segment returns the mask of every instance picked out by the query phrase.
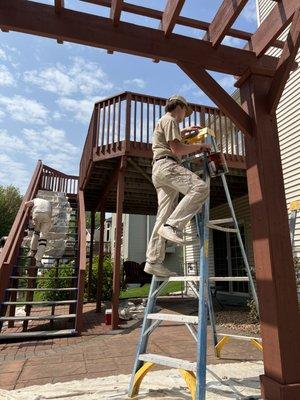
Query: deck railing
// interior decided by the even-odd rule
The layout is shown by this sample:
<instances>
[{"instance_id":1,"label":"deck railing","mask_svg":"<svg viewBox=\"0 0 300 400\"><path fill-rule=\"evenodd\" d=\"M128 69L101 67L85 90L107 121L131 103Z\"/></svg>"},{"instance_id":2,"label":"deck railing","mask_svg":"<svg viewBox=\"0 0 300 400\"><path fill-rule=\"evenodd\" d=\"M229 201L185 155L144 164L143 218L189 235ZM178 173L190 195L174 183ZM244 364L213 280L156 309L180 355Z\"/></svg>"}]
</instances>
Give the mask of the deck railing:
<instances>
[{"instance_id":1,"label":"deck railing","mask_svg":"<svg viewBox=\"0 0 300 400\"><path fill-rule=\"evenodd\" d=\"M39 189L44 190L60 192L66 193L66 195L77 195L78 191L78 176L68 175L64 174L61 172L45 165L44 164L43 168L41 180Z\"/></svg>"},{"instance_id":2,"label":"deck railing","mask_svg":"<svg viewBox=\"0 0 300 400\"><path fill-rule=\"evenodd\" d=\"M152 134L158 119L164 114L165 98L151 96L130 92L125 92L109 98L104 99L95 104L86 140L80 165L80 187L82 188L90 170L94 154L101 154L112 153L121 150L125 144L127 149L130 147L143 147L144 149L151 148ZM216 139L219 150L231 156L235 156L239 158L245 155L244 139L242 134L232 122L222 111L217 108L203 105L191 104L193 111L192 115L183 122L182 127L193 125L209 126L216 134Z\"/></svg>"}]
</instances>

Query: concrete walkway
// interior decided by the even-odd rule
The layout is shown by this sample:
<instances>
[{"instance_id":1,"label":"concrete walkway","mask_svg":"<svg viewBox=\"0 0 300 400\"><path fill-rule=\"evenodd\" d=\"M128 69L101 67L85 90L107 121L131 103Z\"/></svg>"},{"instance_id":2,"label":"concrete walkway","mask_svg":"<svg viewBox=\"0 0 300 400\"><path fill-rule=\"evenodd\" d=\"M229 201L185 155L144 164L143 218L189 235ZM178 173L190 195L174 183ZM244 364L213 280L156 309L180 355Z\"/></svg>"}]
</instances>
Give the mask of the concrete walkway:
<instances>
[{"instance_id":1,"label":"concrete walkway","mask_svg":"<svg viewBox=\"0 0 300 400\"><path fill-rule=\"evenodd\" d=\"M86 379L78 381L72 381L67 383L49 384L41 386L34 386L12 391L5 391L0 389L0 398L7 400L45 400L49 399L72 400L107 400L112 399L119 400L127 398L128 386L130 379L130 375L117 375L103 378L91 379ZM239 399L259 399L260 395L258 375L263 372L262 362L248 362L248 363L209 365L207 368L207 383L206 400ZM187 389L184 381L180 376L176 369L151 372L147 375L142 383L139 396L134 399L149 400L155 399L176 400L191 399L191 395Z\"/></svg>"},{"instance_id":2,"label":"concrete walkway","mask_svg":"<svg viewBox=\"0 0 300 400\"><path fill-rule=\"evenodd\" d=\"M84 306L85 328L81 337L58 338L47 340L38 340L22 342L0 343L0 388L9 390L44 384L96 378L131 373L137 344L140 332L141 321L134 321L129 324L125 325L124 329L112 335L108 327L103 324L103 316L94 312L95 304L89 304ZM151 335L149 351L174 357L195 361L195 343L185 327L169 323L164 323ZM208 335L208 364L232 363L250 361L258 361L262 359L262 354L249 343L238 341L231 341L224 348L221 359L217 359L214 354L210 329ZM196 308L195 302L187 301L180 305L174 300L165 300L159 304L167 312L175 311L193 315Z\"/></svg>"}]
</instances>

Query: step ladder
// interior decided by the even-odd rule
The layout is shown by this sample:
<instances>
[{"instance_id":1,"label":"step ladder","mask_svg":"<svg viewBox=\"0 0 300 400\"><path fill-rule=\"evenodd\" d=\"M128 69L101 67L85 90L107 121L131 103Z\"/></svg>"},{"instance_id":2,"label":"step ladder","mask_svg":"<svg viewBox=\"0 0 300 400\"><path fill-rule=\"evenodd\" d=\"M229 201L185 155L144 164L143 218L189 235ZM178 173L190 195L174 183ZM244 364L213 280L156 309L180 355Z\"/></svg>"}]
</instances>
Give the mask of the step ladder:
<instances>
[{"instance_id":1,"label":"step ladder","mask_svg":"<svg viewBox=\"0 0 300 400\"><path fill-rule=\"evenodd\" d=\"M208 197L202 208L201 214L196 215L196 222L200 249L199 266L199 276L178 276L166 278L155 276L152 279L139 342L127 397L132 398L138 395L141 383L148 371L156 365L161 365L178 369L189 389L193 400L204 400L206 389L207 330L207 323L208 315L212 328L216 355L220 356L221 349L229 339L250 340L257 348L261 349L260 339L253 337L217 333L209 283L220 281L245 281L249 282L253 298L258 308L258 302L255 287L234 210L224 172L221 177L232 218L228 219L209 221L210 198ZM217 229L236 233L245 265L247 276L239 277L209 277L208 271L209 229ZM185 324L197 344L197 361L193 362L186 360L169 357L162 355L147 353L148 342L150 334L160 325L162 321L170 321ZM167 284L175 281L186 282L198 297L198 316L194 316L179 314L167 314L154 312L158 295ZM207 157L204 153L203 166L203 178L210 187L210 177L207 165ZM210 133L210 140L213 151L218 152L214 136ZM234 228L225 227L227 223L232 223ZM185 159L189 163L193 159Z\"/></svg>"}]
</instances>

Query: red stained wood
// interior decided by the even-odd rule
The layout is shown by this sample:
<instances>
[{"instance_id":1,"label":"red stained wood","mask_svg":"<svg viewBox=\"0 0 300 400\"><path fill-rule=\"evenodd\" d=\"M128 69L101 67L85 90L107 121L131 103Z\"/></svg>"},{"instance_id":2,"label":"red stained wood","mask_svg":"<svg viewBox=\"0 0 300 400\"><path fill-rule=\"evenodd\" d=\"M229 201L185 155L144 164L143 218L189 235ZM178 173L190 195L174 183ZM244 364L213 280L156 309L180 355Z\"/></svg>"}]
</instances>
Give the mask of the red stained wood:
<instances>
[{"instance_id":1,"label":"red stained wood","mask_svg":"<svg viewBox=\"0 0 300 400\"><path fill-rule=\"evenodd\" d=\"M62 7L63 9L65 5L64 3L64 0L55 0L55 11L56 13L60 13L62 11Z\"/></svg>"},{"instance_id":2,"label":"red stained wood","mask_svg":"<svg viewBox=\"0 0 300 400\"><path fill-rule=\"evenodd\" d=\"M227 34L229 29L242 11L248 0L224 0L217 12L214 18L209 27L209 31L208 33L209 39L214 47L220 44L224 38Z\"/></svg>"},{"instance_id":3,"label":"red stained wood","mask_svg":"<svg viewBox=\"0 0 300 400\"><path fill-rule=\"evenodd\" d=\"M282 0L276 4L269 14L259 27L252 37L251 41L251 45L253 50L258 57L262 56L265 52L271 45L274 40L281 34L291 21L295 11L299 6L299 0Z\"/></svg>"},{"instance_id":4,"label":"red stained wood","mask_svg":"<svg viewBox=\"0 0 300 400\"><path fill-rule=\"evenodd\" d=\"M269 116L265 106L271 81L270 79L252 76L241 86L241 98L243 107L248 111L254 121L254 128L253 137L245 136L248 186L255 265L260 310L261 332L263 341L265 377L269 378L286 387L290 384L300 384L300 370L299 366L300 352L299 340L300 334L300 314L298 308L295 273L293 262L288 223L288 219L282 172L280 151L278 134L275 116ZM270 390L265 386L265 399L292 400L300 397L299 385L296 397L285 396L282 390L279 397L274 397Z\"/></svg>"},{"instance_id":5,"label":"red stained wood","mask_svg":"<svg viewBox=\"0 0 300 400\"><path fill-rule=\"evenodd\" d=\"M278 66L269 91L268 98L268 103L270 112L273 113L275 112L288 79L296 56L298 52L300 45L300 8L298 8L294 15L289 33L281 56L279 61Z\"/></svg>"},{"instance_id":6,"label":"red stained wood","mask_svg":"<svg viewBox=\"0 0 300 400\"><path fill-rule=\"evenodd\" d=\"M103 277L104 273L103 269L104 253L104 237L105 231L104 233L105 219L105 204L103 204L100 210L100 226L99 233L100 231L99 240L99 259L98 264L97 285L97 293L96 308L96 312L101 312L101 304L103 293Z\"/></svg>"},{"instance_id":7,"label":"red stained wood","mask_svg":"<svg viewBox=\"0 0 300 400\"><path fill-rule=\"evenodd\" d=\"M123 0L111 0L111 6L110 17L113 21L113 23L116 27L119 24L121 13L123 2Z\"/></svg>"},{"instance_id":8,"label":"red stained wood","mask_svg":"<svg viewBox=\"0 0 300 400\"><path fill-rule=\"evenodd\" d=\"M165 10L163 13L161 25L161 29L165 32L165 36L170 36L175 25L182 8L185 2L185 0L168 0Z\"/></svg>"},{"instance_id":9,"label":"red stained wood","mask_svg":"<svg viewBox=\"0 0 300 400\"><path fill-rule=\"evenodd\" d=\"M248 135L252 135L252 129L251 120L249 116L238 104L216 81L203 69L190 65L179 63L179 67L207 94L220 108L236 125L242 132Z\"/></svg>"},{"instance_id":10,"label":"red stained wood","mask_svg":"<svg viewBox=\"0 0 300 400\"><path fill-rule=\"evenodd\" d=\"M124 194L124 190L126 162L126 157L121 157L120 167L118 172L117 191L116 223L115 247L114 260L113 287L112 300L112 329L118 329L119 318L118 311L120 291L120 281L121 259L121 246L122 242L121 238L122 234L122 218L123 210Z\"/></svg>"},{"instance_id":11,"label":"red stained wood","mask_svg":"<svg viewBox=\"0 0 300 400\"><path fill-rule=\"evenodd\" d=\"M237 75L241 75L249 66L254 73L270 76L274 75L277 62L276 57L265 56L258 60L252 52L221 45L216 49L212 48L211 44L206 41L173 34L167 41L160 30L136 25L125 22L120 22L117 30L112 24L110 19L66 9L58 19L53 12L53 6L20 0L1 0L0 5L0 27L12 30L54 38L61 37L63 40L107 49L113 48L118 51L171 62L176 62L180 61L190 63L198 63L208 69ZM195 59L195 54L202 56Z\"/></svg>"},{"instance_id":12,"label":"red stained wood","mask_svg":"<svg viewBox=\"0 0 300 400\"><path fill-rule=\"evenodd\" d=\"M93 254L94 235L95 231L95 213L93 210L91 213L91 218L90 239L89 260L88 279L88 301L91 301L91 297L92 293L91 294L92 276Z\"/></svg>"}]
</instances>

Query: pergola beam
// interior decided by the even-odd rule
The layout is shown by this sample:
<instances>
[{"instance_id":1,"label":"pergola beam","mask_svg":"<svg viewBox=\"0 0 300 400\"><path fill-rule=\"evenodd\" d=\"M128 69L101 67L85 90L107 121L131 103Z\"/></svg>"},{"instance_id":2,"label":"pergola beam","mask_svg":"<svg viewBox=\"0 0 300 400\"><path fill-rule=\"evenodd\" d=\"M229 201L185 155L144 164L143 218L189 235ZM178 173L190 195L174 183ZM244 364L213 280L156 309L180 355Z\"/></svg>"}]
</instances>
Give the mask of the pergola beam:
<instances>
[{"instance_id":1,"label":"pergola beam","mask_svg":"<svg viewBox=\"0 0 300 400\"><path fill-rule=\"evenodd\" d=\"M250 67L252 72L259 75L274 76L278 59L270 56L264 56L258 60L253 52L222 45L215 49L206 41L175 34L166 40L164 34L159 30L140 26L125 22L120 22L117 30L112 24L110 19L67 9L58 17L53 11L53 6L22 0L1 0L0 5L0 28L52 38L60 37L62 40L101 48L119 51L126 53L175 63L180 62L195 63L195 54L202 54L197 61L199 65L211 70L240 76Z\"/></svg>"},{"instance_id":2,"label":"pergola beam","mask_svg":"<svg viewBox=\"0 0 300 400\"><path fill-rule=\"evenodd\" d=\"M165 10L162 15L161 28L164 32L166 37L169 37L173 30L182 8L185 2L185 0L168 0Z\"/></svg>"},{"instance_id":3,"label":"pergola beam","mask_svg":"<svg viewBox=\"0 0 300 400\"><path fill-rule=\"evenodd\" d=\"M131 13L136 15L148 17L153 19L162 20L163 12L159 10L153 9L146 7L129 3L123 2L122 10L126 12ZM209 22L202 21L190 18L183 16L178 16L175 22L178 25L185 26L206 31L208 31L210 24ZM247 41L250 41L253 33L248 32L239 30L237 29L231 28L227 31L226 35ZM111 7L111 0L80 0L83 2L97 5L105 7ZM284 44L282 41L276 40L272 45L279 48L283 48Z\"/></svg>"},{"instance_id":4,"label":"pergola beam","mask_svg":"<svg viewBox=\"0 0 300 400\"><path fill-rule=\"evenodd\" d=\"M300 45L300 8L298 8L294 15L291 26L281 57L279 61L278 66L269 91L268 97L269 109L271 113L275 112L288 79L296 56L298 52Z\"/></svg>"},{"instance_id":5,"label":"pergola beam","mask_svg":"<svg viewBox=\"0 0 300 400\"><path fill-rule=\"evenodd\" d=\"M265 52L272 44L290 23L296 10L299 6L299 0L282 0L277 3L266 18L259 27L252 37L251 42L252 49L258 57L262 56Z\"/></svg>"},{"instance_id":6,"label":"pergola beam","mask_svg":"<svg viewBox=\"0 0 300 400\"><path fill-rule=\"evenodd\" d=\"M196 84L200 88L213 100L216 104L234 123L244 134L251 136L252 134L252 125L251 120L249 116L242 108L220 85L203 69L191 64L178 63L178 65Z\"/></svg>"},{"instance_id":7,"label":"pergola beam","mask_svg":"<svg viewBox=\"0 0 300 400\"><path fill-rule=\"evenodd\" d=\"M213 20L209 26L209 31L205 38L211 41L213 46L214 47L218 46L222 41L227 34L227 32L241 12L246 4L248 0L234 0L236 1L228 0L223 0L223 2L219 8Z\"/></svg>"},{"instance_id":8,"label":"pergola beam","mask_svg":"<svg viewBox=\"0 0 300 400\"><path fill-rule=\"evenodd\" d=\"M123 0L111 0L111 4L110 17L112 19L113 23L114 26L118 26L118 25L120 21L121 12L122 10Z\"/></svg>"}]
</instances>

